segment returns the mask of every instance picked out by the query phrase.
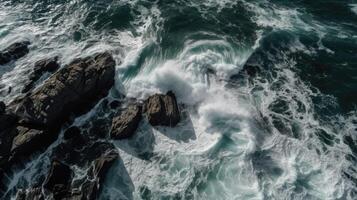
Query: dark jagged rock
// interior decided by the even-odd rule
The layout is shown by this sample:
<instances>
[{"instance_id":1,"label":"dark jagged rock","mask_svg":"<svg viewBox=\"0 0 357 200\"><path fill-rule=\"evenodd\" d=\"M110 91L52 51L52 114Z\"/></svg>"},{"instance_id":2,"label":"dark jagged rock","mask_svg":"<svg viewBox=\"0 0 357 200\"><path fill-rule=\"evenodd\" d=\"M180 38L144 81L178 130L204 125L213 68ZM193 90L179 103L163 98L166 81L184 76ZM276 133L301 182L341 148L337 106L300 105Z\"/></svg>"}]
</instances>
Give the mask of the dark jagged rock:
<instances>
[{"instance_id":1,"label":"dark jagged rock","mask_svg":"<svg viewBox=\"0 0 357 200\"><path fill-rule=\"evenodd\" d=\"M180 112L177 103L176 98L173 92L169 91L166 95L158 94L156 94L148 98L148 99L145 103L145 109L149 123L153 126L168 126L173 127L177 125L179 123L180 119Z\"/></svg>"},{"instance_id":2,"label":"dark jagged rock","mask_svg":"<svg viewBox=\"0 0 357 200\"><path fill-rule=\"evenodd\" d=\"M99 157L105 152L114 151L115 147L111 143L105 142L94 142L85 134L80 134L75 137L69 139L62 143L54 149L52 157L71 165L75 164L81 167L88 165L92 161Z\"/></svg>"},{"instance_id":3,"label":"dark jagged rock","mask_svg":"<svg viewBox=\"0 0 357 200\"><path fill-rule=\"evenodd\" d=\"M71 180L73 176L73 173L70 167L56 160L52 162L48 175L46 179L43 187L53 193L54 199L63 199L63 197L69 193L70 188Z\"/></svg>"},{"instance_id":4,"label":"dark jagged rock","mask_svg":"<svg viewBox=\"0 0 357 200\"><path fill-rule=\"evenodd\" d=\"M111 151L104 154L103 154L95 160L92 166L89 170L87 176L89 177L89 181L84 182L81 188L82 190L82 199L90 200L94 200L98 198L101 187L102 184L105 178L107 173L110 168L118 158L118 153L115 151Z\"/></svg>"},{"instance_id":5,"label":"dark jagged rock","mask_svg":"<svg viewBox=\"0 0 357 200\"><path fill-rule=\"evenodd\" d=\"M73 127L69 127L64 133L64 138L65 140L69 140L71 139L80 137L81 132L80 128L76 126L71 126Z\"/></svg>"},{"instance_id":6,"label":"dark jagged rock","mask_svg":"<svg viewBox=\"0 0 357 200\"><path fill-rule=\"evenodd\" d=\"M0 53L0 65L3 65L9 63L10 61L18 59L26 55L29 51L28 47L30 44L30 42L26 41L22 41L24 42L18 42L11 45L5 49L1 52Z\"/></svg>"},{"instance_id":7,"label":"dark jagged rock","mask_svg":"<svg viewBox=\"0 0 357 200\"><path fill-rule=\"evenodd\" d=\"M4 102L0 101L0 115L4 114L6 110L6 106Z\"/></svg>"},{"instance_id":8,"label":"dark jagged rock","mask_svg":"<svg viewBox=\"0 0 357 200\"><path fill-rule=\"evenodd\" d=\"M40 199L69 200L94 200L98 198L104 180L108 171L117 159L118 159L119 155L115 147L111 144L107 142L92 142L83 136L82 136L87 142L81 149L71 148L72 143L68 143L68 142L76 139L72 137L54 149L52 156L54 159L52 162L46 178L42 184L44 189L44 193L38 192L37 186L32 186L30 189L18 191L17 195L17 199L21 200ZM74 180L74 173L70 167L70 165L74 165L87 171L84 177ZM66 149L62 147L66 145Z\"/></svg>"},{"instance_id":9,"label":"dark jagged rock","mask_svg":"<svg viewBox=\"0 0 357 200\"><path fill-rule=\"evenodd\" d=\"M54 139L54 134L50 134L50 133L44 130L40 130L28 128L28 127L19 126L15 129L16 133L16 137L13 140L11 150L11 159L17 160L24 156L27 156L32 153L42 149L43 148L49 145Z\"/></svg>"},{"instance_id":10,"label":"dark jagged rock","mask_svg":"<svg viewBox=\"0 0 357 200\"><path fill-rule=\"evenodd\" d=\"M25 85L23 90L21 91L24 93L25 93L31 90L33 87L36 81L37 81L42 77L44 73L49 72L55 72L60 66L58 63L58 57L53 57L55 58L45 59L41 60L36 62L34 66L34 70L31 74L29 78L29 82Z\"/></svg>"},{"instance_id":11,"label":"dark jagged rock","mask_svg":"<svg viewBox=\"0 0 357 200\"><path fill-rule=\"evenodd\" d=\"M74 61L57 72L40 87L35 90L28 96L22 102L16 112L28 123L46 127L51 127L59 125L67 119L71 113L81 113L86 111L98 100L107 94L114 82L115 66L115 62L109 53L101 53L90 57L78 59Z\"/></svg>"},{"instance_id":12,"label":"dark jagged rock","mask_svg":"<svg viewBox=\"0 0 357 200\"><path fill-rule=\"evenodd\" d=\"M18 117L16 115L9 113L2 113L4 114L0 114L0 132L1 132L9 128L14 126L17 122L18 121Z\"/></svg>"},{"instance_id":13,"label":"dark jagged rock","mask_svg":"<svg viewBox=\"0 0 357 200\"><path fill-rule=\"evenodd\" d=\"M92 143L88 143L80 149L74 149L69 146L73 145L69 143L60 145L54 152L54 157L62 160L72 165L76 165L82 168L89 168L85 178L75 181L71 181L69 189L67 193L63 199L71 199L92 200L97 199L102 185L102 183L106 176L107 172L119 156L117 151L113 145L109 143L105 142L96 142Z\"/></svg>"},{"instance_id":14,"label":"dark jagged rock","mask_svg":"<svg viewBox=\"0 0 357 200\"><path fill-rule=\"evenodd\" d=\"M0 115L0 168L4 169L7 164L9 156L10 156L10 152L13 138L16 136L16 131L15 133L13 129L16 127L18 120L17 116L14 115L10 113L6 113L6 108L4 103L3 106L3 111ZM1 174L0 176L0 181L1 179Z\"/></svg>"},{"instance_id":15,"label":"dark jagged rock","mask_svg":"<svg viewBox=\"0 0 357 200\"><path fill-rule=\"evenodd\" d=\"M133 106L129 106L125 112L118 116L113 119L112 124L111 133L111 137L115 139L123 139L131 137L135 132L142 118L142 110L141 106L137 105L131 105Z\"/></svg>"},{"instance_id":16,"label":"dark jagged rock","mask_svg":"<svg viewBox=\"0 0 357 200\"><path fill-rule=\"evenodd\" d=\"M40 188L31 188L27 190L20 190L18 191L16 196L16 200L44 200L44 198L42 194L42 189Z\"/></svg>"},{"instance_id":17,"label":"dark jagged rock","mask_svg":"<svg viewBox=\"0 0 357 200\"><path fill-rule=\"evenodd\" d=\"M59 129L72 113L77 115L81 111L86 111L100 98L107 94L114 82L114 71L115 62L109 53L102 53L89 57L75 60L64 68L56 73L46 82L28 95L13 102L7 110L16 112L16 114L4 113L0 115L0 169L1 167L0 181L4 173L20 160L27 159L28 155L45 148L49 145L57 138ZM71 147L66 147L71 150L76 149L79 156L85 158L82 154L76 147L81 148L87 143L87 139L81 138L81 134L76 134L70 138ZM46 70L55 70L54 66L45 66ZM85 152L89 155L93 152Z\"/></svg>"},{"instance_id":18,"label":"dark jagged rock","mask_svg":"<svg viewBox=\"0 0 357 200\"><path fill-rule=\"evenodd\" d=\"M14 115L6 112L6 105L2 102L0 102L1 111L0 114L0 196L1 194L1 188L2 186L1 181L6 171L9 166L9 160L11 153L10 153L12 142L15 136L16 136L16 132L14 132L14 128L16 127L18 120L17 116Z\"/></svg>"}]
</instances>

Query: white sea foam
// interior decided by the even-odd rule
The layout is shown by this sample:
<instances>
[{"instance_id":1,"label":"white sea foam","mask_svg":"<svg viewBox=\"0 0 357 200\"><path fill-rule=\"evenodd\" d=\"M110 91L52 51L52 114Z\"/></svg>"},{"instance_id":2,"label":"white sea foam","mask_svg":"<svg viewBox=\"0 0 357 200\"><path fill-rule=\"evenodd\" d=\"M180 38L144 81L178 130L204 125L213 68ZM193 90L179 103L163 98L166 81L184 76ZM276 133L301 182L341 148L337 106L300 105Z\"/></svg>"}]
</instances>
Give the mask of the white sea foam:
<instances>
[{"instance_id":1,"label":"white sea foam","mask_svg":"<svg viewBox=\"0 0 357 200\"><path fill-rule=\"evenodd\" d=\"M354 12L357 16L357 4L349 4L351 8L352 12Z\"/></svg>"}]
</instances>

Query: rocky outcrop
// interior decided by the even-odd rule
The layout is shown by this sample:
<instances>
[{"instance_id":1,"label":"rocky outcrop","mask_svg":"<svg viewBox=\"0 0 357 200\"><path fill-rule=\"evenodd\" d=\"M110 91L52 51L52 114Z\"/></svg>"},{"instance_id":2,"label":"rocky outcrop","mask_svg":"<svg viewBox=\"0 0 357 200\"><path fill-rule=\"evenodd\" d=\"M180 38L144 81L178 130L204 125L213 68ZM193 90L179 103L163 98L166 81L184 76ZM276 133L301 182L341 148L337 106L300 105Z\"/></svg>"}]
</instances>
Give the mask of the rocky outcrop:
<instances>
[{"instance_id":1,"label":"rocky outcrop","mask_svg":"<svg viewBox=\"0 0 357 200\"><path fill-rule=\"evenodd\" d=\"M118 153L115 151L111 151L104 154L102 155L94 161L92 166L89 170L87 176L88 176L90 180L83 183L81 189L82 189L81 193L82 199L90 200L94 200L98 198L101 187L104 180L106 176L108 171L110 168L118 158Z\"/></svg>"},{"instance_id":2,"label":"rocky outcrop","mask_svg":"<svg viewBox=\"0 0 357 200\"><path fill-rule=\"evenodd\" d=\"M70 164L75 165L81 168L88 169L85 177L79 180L73 181L69 178L72 173L68 167L62 166L56 172L50 171L47 180L51 179L51 184L47 181L44 186L52 192L57 194L57 199L71 199L92 200L97 199L104 179L105 179L107 172L117 159L119 156L117 151L113 145L105 142L98 142L90 143L83 135L81 141L88 141L79 149L70 148L78 138L72 138L67 140L69 143L61 145L55 151L53 156ZM53 187L57 185L62 185L58 187ZM56 178L49 178L54 177Z\"/></svg>"},{"instance_id":3,"label":"rocky outcrop","mask_svg":"<svg viewBox=\"0 0 357 200\"><path fill-rule=\"evenodd\" d=\"M29 51L28 47L30 44L30 42L26 41L22 41L24 42L18 42L11 45L2 51L0 53L0 65L3 65L8 63L12 61L20 58L26 55Z\"/></svg>"},{"instance_id":4,"label":"rocky outcrop","mask_svg":"<svg viewBox=\"0 0 357 200\"><path fill-rule=\"evenodd\" d=\"M84 112L100 98L107 94L114 82L115 62L109 53L103 53L93 56L76 60L63 68L56 73L41 86L34 91L27 97L24 100L16 112L24 119L26 123L35 124L39 126L48 127L57 126L67 119L71 113Z\"/></svg>"},{"instance_id":5,"label":"rocky outcrop","mask_svg":"<svg viewBox=\"0 0 357 200\"><path fill-rule=\"evenodd\" d=\"M160 94L156 94L152 96L149 97L145 103L145 109L146 113L149 123L153 126L168 126L173 127L177 125L180 120L180 113L174 93L170 90L166 95Z\"/></svg>"},{"instance_id":6,"label":"rocky outcrop","mask_svg":"<svg viewBox=\"0 0 357 200\"><path fill-rule=\"evenodd\" d=\"M140 105L132 105L127 108L125 112L118 116L113 119L112 124L111 133L111 137L115 139L123 139L131 137L135 132L142 118L142 109Z\"/></svg>"},{"instance_id":7,"label":"rocky outcrop","mask_svg":"<svg viewBox=\"0 0 357 200\"><path fill-rule=\"evenodd\" d=\"M52 162L45 180L41 185L43 186L44 192L38 192L39 187L32 187L26 190L20 190L17 194L17 199L20 200L45 199L66 200L93 200L98 199L99 194L102 187L102 184L107 175L108 171L119 157L118 153L113 145L105 142L96 142L92 143L88 140L84 139L87 143L79 149L70 149L68 145L72 145L71 140L77 140L74 138L67 138L66 142L59 145L52 156L55 158ZM77 177L74 181L74 172L68 165L74 165L86 171L86 175L81 178ZM66 147L62 148L64 144ZM52 196L54 198L48 198Z\"/></svg>"},{"instance_id":8,"label":"rocky outcrop","mask_svg":"<svg viewBox=\"0 0 357 200\"><path fill-rule=\"evenodd\" d=\"M108 93L114 82L115 62L109 53L101 53L90 57L78 59L69 64L57 72L39 87L22 98L15 101L7 108L2 104L0 104L0 179L2 182L3 174L20 160L27 159L30 154L43 149L49 145L57 138L59 130L63 123L71 117L86 111L101 98ZM83 148L90 139L81 137L80 131L72 129L72 135L69 131L66 135L68 142L72 146L66 146L68 152L73 152L71 158L75 161L87 159L91 160L93 155L93 149L83 152L75 147ZM54 59L53 61L42 61L42 63L37 63L38 68L36 70L40 75L44 71L54 71L57 67ZM90 156L83 156L84 152ZM28 196L26 190L25 197ZM15 114L9 113L14 112Z\"/></svg>"},{"instance_id":9,"label":"rocky outcrop","mask_svg":"<svg viewBox=\"0 0 357 200\"><path fill-rule=\"evenodd\" d=\"M38 61L35 63L33 72L30 74L29 78L29 82L25 84L24 88L21 92L25 93L31 90L36 82L37 81L47 72L52 73L56 71L60 66L58 63L58 57L54 57L54 58L45 59Z\"/></svg>"}]
</instances>

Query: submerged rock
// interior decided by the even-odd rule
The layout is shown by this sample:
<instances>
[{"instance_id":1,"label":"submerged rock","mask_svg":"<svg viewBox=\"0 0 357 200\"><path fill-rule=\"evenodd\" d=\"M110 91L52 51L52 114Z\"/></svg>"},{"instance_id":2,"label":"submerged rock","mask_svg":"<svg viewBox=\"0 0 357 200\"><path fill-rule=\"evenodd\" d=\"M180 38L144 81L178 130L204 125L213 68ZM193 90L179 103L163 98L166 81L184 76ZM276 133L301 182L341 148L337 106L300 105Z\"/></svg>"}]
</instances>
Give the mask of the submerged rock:
<instances>
[{"instance_id":1,"label":"submerged rock","mask_svg":"<svg viewBox=\"0 0 357 200\"><path fill-rule=\"evenodd\" d=\"M119 157L117 152L115 151L111 151L104 154L103 154L95 160L94 161L92 166L89 170L87 175L89 179L85 182L83 184L81 188L81 193L82 199L90 200L94 200L98 198L101 187L104 180L108 171L110 168L118 158Z\"/></svg>"},{"instance_id":2,"label":"submerged rock","mask_svg":"<svg viewBox=\"0 0 357 200\"><path fill-rule=\"evenodd\" d=\"M25 85L23 90L21 91L24 93L25 93L31 90L33 87L36 81L37 81L42 77L44 73L49 72L55 72L60 66L58 63L58 57L53 57L55 58L44 59L36 62L34 66L34 70L31 74L29 78L29 82Z\"/></svg>"},{"instance_id":3,"label":"submerged rock","mask_svg":"<svg viewBox=\"0 0 357 200\"><path fill-rule=\"evenodd\" d=\"M142 118L142 110L141 106L137 105L131 105L133 106L129 106L125 112L118 116L113 119L112 124L111 133L111 137L115 139L123 139L131 137L135 132Z\"/></svg>"},{"instance_id":4,"label":"submerged rock","mask_svg":"<svg viewBox=\"0 0 357 200\"><path fill-rule=\"evenodd\" d=\"M116 100L115 100L111 102L110 103L109 105L111 109L116 109L120 106L120 102Z\"/></svg>"},{"instance_id":5,"label":"submerged rock","mask_svg":"<svg viewBox=\"0 0 357 200\"><path fill-rule=\"evenodd\" d=\"M101 53L90 57L78 59L74 61L57 72L40 87L35 90L28 96L24 100L17 110L17 112L27 123L34 124L45 127L51 127L59 125L67 119L71 113L75 113L87 111L89 107L93 105L98 100L107 94L114 82L115 66L115 61L109 53Z\"/></svg>"},{"instance_id":6,"label":"submerged rock","mask_svg":"<svg viewBox=\"0 0 357 200\"><path fill-rule=\"evenodd\" d=\"M112 144L105 142L95 142L93 143L89 141L80 149L69 148L73 143L68 144L67 141L56 148L52 157L54 158L45 179L42 184L44 191L42 192L38 192L38 188L33 186L26 190L20 190L17 194L17 199L21 200L44 199L67 200L97 200L102 186L103 181L106 177L108 171L119 157L118 152ZM85 172L84 176L75 178L74 171L71 169L71 165L80 168ZM67 147L65 148L59 148L64 145ZM68 140L73 140L73 138Z\"/></svg>"},{"instance_id":7,"label":"submerged rock","mask_svg":"<svg viewBox=\"0 0 357 200\"><path fill-rule=\"evenodd\" d=\"M10 61L18 59L26 55L29 51L28 47L30 44L30 42L26 41L22 41L24 42L18 42L11 45L2 51L0 53L0 65L3 65L9 63Z\"/></svg>"},{"instance_id":8,"label":"submerged rock","mask_svg":"<svg viewBox=\"0 0 357 200\"><path fill-rule=\"evenodd\" d=\"M56 160L52 162L48 175L46 179L43 187L48 190L52 192L55 199L63 199L63 197L69 193L70 188L71 180L73 176L73 173L70 167Z\"/></svg>"},{"instance_id":9,"label":"submerged rock","mask_svg":"<svg viewBox=\"0 0 357 200\"><path fill-rule=\"evenodd\" d=\"M149 123L153 126L168 126L173 127L177 125L181 119L180 114L175 95L172 91L169 91L166 95L160 94L156 94L148 98L146 102L145 103L145 109Z\"/></svg>"}]
</instances>

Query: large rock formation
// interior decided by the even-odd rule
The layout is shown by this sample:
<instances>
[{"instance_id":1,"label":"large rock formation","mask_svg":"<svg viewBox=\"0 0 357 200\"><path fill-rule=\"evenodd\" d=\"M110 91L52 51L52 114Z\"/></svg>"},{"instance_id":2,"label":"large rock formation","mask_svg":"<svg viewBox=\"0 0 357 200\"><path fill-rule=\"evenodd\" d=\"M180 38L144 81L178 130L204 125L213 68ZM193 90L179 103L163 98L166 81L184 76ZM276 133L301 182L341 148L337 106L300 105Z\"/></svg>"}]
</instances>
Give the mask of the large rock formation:
<instances>
[{"instance_id":1,"label":"large rock formation","mask_svg":"<svg viewBox=\"0 0 357 200\"><path fill-rule=\"evenodd\" d=\"M125 112L118 116L113 119L112 124L111 133L111 137L115 139L123 139L131 137L135 132L142 118L142 110L141 106L137 105L131 105L133 106L129 106Z\"/></svg>"},{"instance_id":2,"label":"large rock formation","mask_svg":"<svg viewBox=\"0 0 357 200\"><path fill-rule=\"evenodd\" d=\"M52 57L54 58L45 59L38 61L35 63L33 72L30 74L29 78L29 82L25 84L24 88L23 88L22 92L25 93L31 90L36 82L37 81L42 77L44 73L48 72L52 73L56 71L60 66L58 63L58 57Z\"/></svg>"},{"instance_id":3,"label":"large rock formation","mask_svg":"<svg viewBox=\"0 0 357 200\"><path fill-rule=\"evenodd\" d=\"M16 135L13 140L12 142L11 151L11 155L10 159L18 160L19 159L23 156L27 156L35 151L39 150L42 148L46 147L54 138L55 134L51 134L45 130L40 130L26 127L22 126L17 126L14 131L14 135Z\"/></svg>"},{"instance_id":4,"label":"large rock formation","mask_svg":"<svg viewBox=\"0 0 357 200\"><path fill-rule=\"evenodd\" d=\"M0 65L3 65L8 63L13 60L18 59L26 55L29 51L28 47L30 44L30 42L26 41L22 41L24 42L18 42L11 45L2 51L0 53Z\"/></svg>"},{"instance_id":5,"label":"large rock formation","mask_svg":"<svg viewBox=\"0 0 357 200\"><path fill-rule=\"evenodd\" d=\"M35 90L27 97L24 100L17 112L24 120L27 123L45 127L50 127L57 126L67 119L70 114L74 112L82 112L86 110L96 102L100 98L107 94L114 82L115 66L115 62L109 53L103 53L93 56L81 59L77 59L57 72L40 87Z\"/></svg>"},{"instance_id":6,"label":"large rock formation","mask_svg":"<svg viewBox=\"0 0 357 200\"><path fill-rule=\"evenodd\" d=\"M109 53L101 53L90 57L75 60L57 72L39 87L21 99L14 102L7 109L1 102L0 107L0 179L1 182L4 174L11 166L19 160L27 159L28 155L45 148L53 142L58 136L59 129L62 125L71 115L75 115L88 110L93 105L101 98L108 93L114 82L115 65L115 61ZM73 145L85 145L89 139L81 141L79 138L81 134L77 132L73 136L66 136L70 138L77 138L67 150L74 151ZM44 67L37 71L50 70L55 70L56 67L54 62L45 62ZM84 160L89 156L83 156L81 151L72 153ZM27 191L21 195L24 196L33 195L33 193ZM86 153L92 155L91 149ZM0 196L2 187L0 183ZM73 157L73 161L78 159Z\"/></svg>"},{"instance_id":7,"label":"large rock formation","mask_svg":"<svg viewBox=\"0 0 357 200\"><path fill-rule=\"evenodd\" d=\"M177 125L177 124L180 120L180 112L177 103L176 98L173 92L169 91L166 95L160 94L156 94L152 96L149 97L145 103L145 109L149 123L153 126L169 126L173 127Z\"/></svg>"}]
</instances>

